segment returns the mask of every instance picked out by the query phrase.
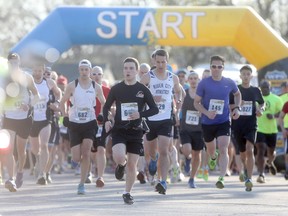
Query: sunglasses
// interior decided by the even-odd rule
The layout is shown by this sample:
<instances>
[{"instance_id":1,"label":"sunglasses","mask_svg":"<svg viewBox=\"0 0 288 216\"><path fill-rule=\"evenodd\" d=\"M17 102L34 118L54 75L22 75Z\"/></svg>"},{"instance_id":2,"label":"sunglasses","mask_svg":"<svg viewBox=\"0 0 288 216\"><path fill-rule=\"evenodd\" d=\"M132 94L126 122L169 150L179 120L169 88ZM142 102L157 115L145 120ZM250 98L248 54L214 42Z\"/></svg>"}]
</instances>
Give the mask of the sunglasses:
<instances>
[{"instance_id":1,"label":"sunglasses","mask_svg":"<svg viewBox=\"0 0 288 216\"><path fill-rule=\"evenodd\" d=\"M81 68L80 71L89 71L89 68Z\"/></svg>"},{"instance_id":2,"label":"sunglasses","mask_svg":"<svg viewBox=\"0 0 288 216\"><path fill-rule=\"evenodd\" d=\"M223 69L223 65L211 65L211 68L216 69L216 68L219 69Z\"/></svg>"},{"instance_id":3,"label":"sunglasses","mask_svg":"<svg viewBox=\"0 0 288 216\"><path fill-rule=\"evenodd\" d=\"M99 75L100 76L103 74L101 73L92 73L93 76Z\"/></svg>"}]
</instances>

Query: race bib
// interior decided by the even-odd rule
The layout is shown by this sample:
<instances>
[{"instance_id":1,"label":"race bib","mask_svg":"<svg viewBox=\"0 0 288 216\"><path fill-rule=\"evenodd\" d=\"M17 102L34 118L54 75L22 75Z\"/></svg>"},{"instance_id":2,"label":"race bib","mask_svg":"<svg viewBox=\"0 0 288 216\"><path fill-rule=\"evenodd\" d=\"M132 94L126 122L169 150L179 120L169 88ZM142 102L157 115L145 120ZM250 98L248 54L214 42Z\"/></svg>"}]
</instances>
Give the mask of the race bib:
<instances>
[{"instance_id":1,"label":"race bib","mask_svg":"<svg viewBox=\"0 0 288 216\"><path fill-rule=\"evenodd\" d=\"M98 130L96 134L96 138L102 137L101 136L103 129L103 125L98 125Z\"/></svg>"},{"instance_id":2,"label":"race bib","mask_svg":"<svg viewBox=\"0 0 288 216\"><path fill-rule=\"evenodd\" d=\"M189 125L198 125L199 123L199 113L200 112L196 111L187 110L186 114L186 118L185 123Z\"/></svg>"},{"instance_id":3,"label":"race bib","mask_svg":"<svg viewBox=\"0 0 288 216\"><path fill-rule=\"evenodd\" d=\"M211 99L209 103L209 110L207 111L216 111L216 114L221 114L219 115L223 114L224 104L224 100Z\"/></svg>"},{"instance_id":4,"label":"race bib","mask_svg":"<svg viewBox=\"0 0 288 216\"><path fill-rule=\"evenodd\" d=\"M81 121L85 121L90 120L91 116L91 112L89 108L77 108L76 111L76 120Z\"/></svg>"},{"instance_id":5,"label":"race bib","mask_svg":"<svg viewBox=\"0 0 288 216\"><path fill-rule=\"evenodd\" d=\"M121 120L124 121L128 121L129 115L135 112L138 112L138 104L136 103L121 103Z\"/></svg>"},{"instance_id":6,"label":"race bib","mask_svg":"<svg viewBox=\"0 0 288 216\"><path fill-rule=\"evenodd\" d=\"M241 108L240 115L247 116L251 116L252 114L252 101L244 101L244 102Z\"/></svg>"},{"instance_id":7,"label":"race bib","mask_svg":"<svg viewBox=\"0 0 288 216\"><path fill-rule=\"evenodd\" d=\"M165 103L160 102L158 103L157 104L159 110L159 113L164 113L165 111Z\"/></svg>"},{"instance_id":8,"label":"race bib","mask_svg":"<svg viewBox=\"0 0 288 216\"><path fill-rule=\"evenodd\" d=\"M20 109L23 102L21 101L16 101L14 104L14 110L19 110Z\"/></svg>"},{"instance_id":9,"label":"race bib","mask_svg":"<svg viewBox=\"0 0 288 216\"><path fill-rule=\"evenodd\" d=\"M43 99L44 98L40 99L41 100L37 102L34 106L34 110L39 112L46 111L47 107L46 99L45 98Z\"/></svg>"}]
</instances>

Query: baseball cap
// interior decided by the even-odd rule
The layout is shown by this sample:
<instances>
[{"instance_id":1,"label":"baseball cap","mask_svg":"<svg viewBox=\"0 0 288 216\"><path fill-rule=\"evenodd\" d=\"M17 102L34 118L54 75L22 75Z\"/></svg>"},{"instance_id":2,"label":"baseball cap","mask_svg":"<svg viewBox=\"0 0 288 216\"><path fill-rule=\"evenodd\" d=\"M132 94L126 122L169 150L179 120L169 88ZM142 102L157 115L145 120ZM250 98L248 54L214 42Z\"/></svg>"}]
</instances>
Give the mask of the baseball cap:
<instances>
[{"instance_id":1,"label":"baseball cap","mask_svg":"<svg viewBox=\"0 0 288 216\"><path fill-rule=\"evenodd\" d=\"M79 67L84 66L86 66L92 68L92 65L90 61L86 59L84 59L79 62Z\"/></svg>"},{"instance_id":2,"label":"baseball cap","mask_svg":"<svg viewBox=\"0 0 288 216\"><path fill-rule=\"evenodd\" d=\"M45 67L45 74L47 72L51 73L52 72L52 68L50 67Z\"/></svg>"},{"instance_id":3,"label":"baseball cap","mask_svg":"<svg viewBox=\"0 0 288 216\"><path fill-rule=\"evenodd\" d=\"M185 69L179 69L176 73L176 75L178 75L182 73L182 74L186 75L187 74L187 70Z\"/></svg>"}]
</instances>

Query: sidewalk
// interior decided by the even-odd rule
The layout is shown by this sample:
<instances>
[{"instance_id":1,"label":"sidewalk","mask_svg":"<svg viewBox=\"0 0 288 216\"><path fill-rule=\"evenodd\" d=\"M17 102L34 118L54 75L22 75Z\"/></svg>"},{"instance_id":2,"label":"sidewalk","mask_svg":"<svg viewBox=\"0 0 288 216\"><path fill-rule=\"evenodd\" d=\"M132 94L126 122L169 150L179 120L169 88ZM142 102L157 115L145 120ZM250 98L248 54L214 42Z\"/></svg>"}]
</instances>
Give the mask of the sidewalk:
<instances>
[{"instance_id":1,"label":"sidewalk","mask_svg":"<svg viewBox=\"0 0 288 216\"><path fill-rule=\"evenodd\" d=\"M105 174L105 187L101 189L95 187L95 177L92 184L86 184L86 195L82 196L76 194L77 185L80 177L71 172L63 174L53 174L53 184L44 186L36 185L36 180L30 175L28 169L24 176L24 185L15 193L11 193L5 189L3 185L0 186L0 216L50 215L54 216L95 215L132 215L130 216L143 215L155 216L162 215L168 216L181 215L273 215L288 215L288 183L279 172L276 176L267 175L265 184L256 183L256 176L253 176L254 182L253 192L245 192L244 183L239 182L238 176L225 177L225 188L221 190L214 187L218 176L215 173L210 176L208 183L201 179L196 180L198 188L194 189L189 189L187 185L188 177L182 182L168 185L167 195L161 195L155 192L153 188L150 184L141 185L137 180L132 193L135 200L134 204L130 206L123 203L122 196L125 182L117 181L113 174Z\"/></svg>"}]
</instances>

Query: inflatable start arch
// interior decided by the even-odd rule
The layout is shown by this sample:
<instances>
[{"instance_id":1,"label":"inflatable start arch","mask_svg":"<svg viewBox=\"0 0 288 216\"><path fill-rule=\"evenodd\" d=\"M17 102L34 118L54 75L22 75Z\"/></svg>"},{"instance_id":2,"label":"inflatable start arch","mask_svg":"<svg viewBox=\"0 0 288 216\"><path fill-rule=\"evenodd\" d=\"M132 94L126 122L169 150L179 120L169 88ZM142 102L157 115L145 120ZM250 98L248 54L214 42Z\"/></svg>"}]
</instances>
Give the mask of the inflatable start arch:
<instances>
[{"instance_id":1,"label":"inflatable start arch","mask_svg":"<svg viewBox=\"0 0 288 216\"><path fill-rule=\"evenodd\" d=\"M90 44L105 45L149 45L192 46L229 46L233 47L252 64L258 69L260 79L266 76L282 79L287 79L288 65L288 45L251 7L160 7L155 9L146 7L60 7L55 10L30 33L11 49L13 51L23 53L31 53L39 55L47 59L52 62L57 60L60 54L74 45Z\"/></svg>"}]
</instances>

